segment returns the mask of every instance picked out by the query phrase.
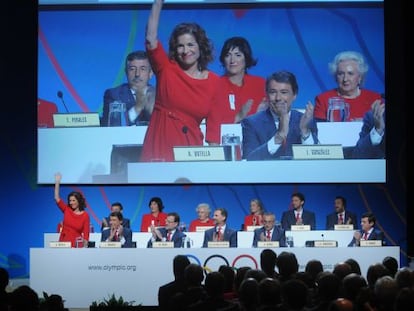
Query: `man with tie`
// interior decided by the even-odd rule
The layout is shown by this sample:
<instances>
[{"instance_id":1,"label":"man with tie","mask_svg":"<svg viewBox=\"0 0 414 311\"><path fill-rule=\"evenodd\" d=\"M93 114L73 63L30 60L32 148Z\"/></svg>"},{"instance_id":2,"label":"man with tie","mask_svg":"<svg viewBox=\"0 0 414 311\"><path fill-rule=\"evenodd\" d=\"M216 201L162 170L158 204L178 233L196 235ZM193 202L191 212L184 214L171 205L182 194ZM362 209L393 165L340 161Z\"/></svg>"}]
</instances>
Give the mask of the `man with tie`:
<instances>
[{"instance_id":1,"label":"man with tie","mask_svg":"<svg viewBox=\"0 0 414 311\"><path fill-rule=\"evenodd\" d=\"M351 247L354 246L360 246L360 240L381 240L383 245L385 244L384 237L384 233L381 231L375 228L376 220L375 215L371 212L365 212L361 217L361 230L355 231L352 241L347 245Z\"/></svg>"},{"instance_id":2,"label":"man with tie","mask_svg":"<svg viewBox=\"0 0 414 311\"><path fill-rule=\"evenodd\" d=\"M276 217L274 213L268 212L263 213L263 227L254 230L253 247L257 247L259 241L278 241L280 247L286 247L285 235L285 231L278 226L275 226Z\"/></svg>"},{"instance_id":3,"label":"man with tie","mask_svg":"<svg viewBox=\"0 0 414 311\"><path fill-rule=\"evenodd\" d=\"M335 225L337 224L342 225L340 224L348 225L352 224L354 229L356 230L357 228L357 221L356 214L346 209L346 200L344 197L340 196L336 196L334 203L335 212L332 213L326 216L326 230L334 230Z\"/></svg>"},{"instance_id":4,"label":"man with tie","mask_svg":"<svg viewBox=\"0 0 414 311\"><path fill-rule=\"evenodd\" d=\"M109 223L110 227L106 228L102 231L101 238L101 242L121 242L121 247L126 248L132 248L132 231L128 228L123 226L123 214L119 211L115 211L110 213L109 219Z\"/></svg>"},{"instance_id":5,"label":"man with tie","mask_svg":"<svg viewBox=\"0 0 414 311\"><path fill-rule=\"evenodd\" d=\"M214 210L213 218L215 223L215 227L207 230L204 232L204 236L203 247L208 247L208 242L210 241L219 242L224 241L228 241L230 247L237 247L237 231L228 227L226 223L228 214L226 209L222 208L218 208Z\"/></svg>"},{"instance_id":6,"label":"man with tie","mask_svg":"<svg viewBox=\"0 0 414 311\"><path fill-rule=\"evenodd\" d=\"M281 220L282 228L285 230L291 230L291 225L310 225L311 230L316 230L316 220L315 213L308 210L304 210L305 198L304 194L300 193L301 192L296 192L291 195L291 204L293 209L283 212Z\"/></svg>"},{"instance_id":7,"label":"man with tie","mask_svg":"<svg viewBox=\"0 0 414 311\"><path fill-rule=\"evenodd\" d=\"M174 212L171 212L167 214L166 222L166 226L157 229L154 224L151 224L151 227L150 227L152 235L150 239L147 244L147 248L152 248L154 242L173 242L174 248L178 248L183 247L183 241L186 235L177 228L180 222L180 217L178 213Z\"/></svg>"}]
</instances>

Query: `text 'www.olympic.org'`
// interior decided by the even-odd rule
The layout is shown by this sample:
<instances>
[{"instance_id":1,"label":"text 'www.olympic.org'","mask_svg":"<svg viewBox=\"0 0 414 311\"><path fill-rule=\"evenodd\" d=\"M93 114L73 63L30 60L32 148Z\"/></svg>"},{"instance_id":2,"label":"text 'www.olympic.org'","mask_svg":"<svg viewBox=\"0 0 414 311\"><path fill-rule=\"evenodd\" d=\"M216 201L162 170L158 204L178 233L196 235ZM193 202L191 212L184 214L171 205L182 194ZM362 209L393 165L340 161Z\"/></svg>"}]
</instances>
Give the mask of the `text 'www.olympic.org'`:
<instances>
[{"instance_id":1,"label":"text 'www.olympic.org'","mask_svg":"<svg viewBox=\"0 0 414 311\"><path fill-rule=\"evenodd\" d=\"M94 271L101 271L105 272L118 271L128 271L135 272L136 270L136 265L89 265L88 268L89 270Z\"/></svg>"}]
</instances>

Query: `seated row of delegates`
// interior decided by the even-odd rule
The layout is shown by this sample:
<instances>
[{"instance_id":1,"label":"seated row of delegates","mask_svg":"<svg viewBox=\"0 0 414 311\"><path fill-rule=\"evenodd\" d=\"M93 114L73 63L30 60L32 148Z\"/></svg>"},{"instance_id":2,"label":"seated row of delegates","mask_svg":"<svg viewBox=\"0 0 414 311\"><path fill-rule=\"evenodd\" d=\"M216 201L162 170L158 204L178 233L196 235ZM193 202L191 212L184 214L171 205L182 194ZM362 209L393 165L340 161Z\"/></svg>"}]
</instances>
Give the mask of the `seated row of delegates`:
<instances>
[{"instance_id":1,"label":"seated row of delegates","mask_svg":"<svg viewBox=\"0 0 414 311\"><path fill-rule=\"evenodd\" d=\"M211 210L209 204L205 203L201 203L196 207L197 219L195 219L190 222L189 231L190 232L204 231L204 229L209 229L215 225L214 220L210 218Z\"/></svg>"}]
</instances>

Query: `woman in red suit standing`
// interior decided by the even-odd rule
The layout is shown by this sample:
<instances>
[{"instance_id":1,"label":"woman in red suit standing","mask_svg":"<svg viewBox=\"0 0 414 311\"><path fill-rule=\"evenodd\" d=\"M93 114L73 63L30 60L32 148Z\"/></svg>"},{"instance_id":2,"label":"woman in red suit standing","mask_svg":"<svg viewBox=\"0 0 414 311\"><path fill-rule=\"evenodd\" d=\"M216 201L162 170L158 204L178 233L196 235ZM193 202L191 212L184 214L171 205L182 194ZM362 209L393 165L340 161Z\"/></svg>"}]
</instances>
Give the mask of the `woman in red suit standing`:
<instances>
[{"instance_id":1,"label":"woman in red suit standing","mask_svg":"<svg viewBox=\"0 0 414 311\"><path fill-rule=\"evenodd\" d=\"M142 215L141 228L140 232L148 232L152 231L149 228L153 225L157 227L163 227L166 225L167 213L163 213L164 206L162 200L158 197L154 197L150 199L149 203L150 213Z\"/></svg>"},{"instance_id":2,"label":"woman in red suit standing","mask_svg":"<svg viewBox=\"0 0 414 311\"><path fill-rule=\"evenodd\" d=\"M213 47L204 30L197 23L180 23L174 29L169 40L169 50L167 54L158 38L158 29L161 10L163 4L163 0L154 0L147 25L146 36L146 50L157 80L156 87L156 95L154 108L144 140L141 161L148 162L165 161L169 162L174 161L173 146L202 146L204 142L204 136L200 128L201 123L205 118L207 125L209 116L216 102L215 95L219 82L219 76L208 69L207 65L213 60ZM219 141L209 143L219 144Z\"/></svg>"},{"instance_id":3,"label":"woman in red suit standing","mask_svg":"<svg viewBox=\"0 0 414 311\"><path fill-rule=\"evenodd\" d=\"M264 208L262 202L258 199L252 199L250 202L250 214L246 216L245 215L244 224L244 230L246 231L248 226L262 226L263 224L263 218Z\"/></svg>"},{"instance_id":4,"label":"woman in red suit standing","mask_svg":"<svg viewBox=\"0 0 414 311\"><path fill-rule=\"evenodd\" d=\"M85 210L86 204L84 196L79 192L70 192L67 198L67 204L60 198L60 183L63 176L59 173L55 173L55 182L54 197L57 205L64 215L63 218L62 228L59 237L59 241L64 242L71 242L72 247L88 247L90 225L90 218L88 214Z\"/></svg>"}]
</instances>

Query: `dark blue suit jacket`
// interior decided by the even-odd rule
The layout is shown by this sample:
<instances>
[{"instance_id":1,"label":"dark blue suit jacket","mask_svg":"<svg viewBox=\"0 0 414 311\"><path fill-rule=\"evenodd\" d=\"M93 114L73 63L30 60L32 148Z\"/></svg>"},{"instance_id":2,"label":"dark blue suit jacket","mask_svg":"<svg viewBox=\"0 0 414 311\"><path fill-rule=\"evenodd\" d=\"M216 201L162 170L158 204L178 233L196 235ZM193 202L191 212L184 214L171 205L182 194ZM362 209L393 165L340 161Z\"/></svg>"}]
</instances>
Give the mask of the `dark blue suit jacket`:
<instances>
[{"instance_id":1,"label":"dark blue suit jacket","mask_svg":"<svg viewBox=\"0 0 414 311\"><path fill-rule=\"evenodd\" d=\"M383 245L384 245L385 241L384 240L384 234L382 231L375 229L374 229L372 233L369 235L368 240L381 240ZM349 244L347 245L350 247L355 246L359 246L357 245L356 244L356 240L353 236L353 238ZM364 233L362 230L361 230L360 231L362 237Z\"/></svg>"},{"instance_id":2,"label":"dark blue suit jacket","mask_svg":"<svg viewBox=\"0 0 414 311\"><path fill-rule=\"evenodd\" d=\"M281 220L281 224L283 229L286 230L291 230L291 225L296 225L296 219L294 210L293 209L288 211L283 212ZM316 220L315 213L307 210L303 209L302 214L302 219L303 225L310 225L312 231L316 229Z\"/></svg>"},{"instance_id":3,"label":"dark blue suit jacket","mask_svg":"<svg viewBox=\"0 0 414 311\"><path fill-rule=\"evenodd\" d=\"M286 247L286 244L285 231L278 226L274 226L271 238L271 241L278 241L280 247ZM261 241L261 237L266 236L266 231L264 227L254 229L253 247L257 247L258 241Z\"/></svg>"},{"instance_id":4,"label":"dark blue suit jacket","mask_svg":"<svg viewBox=\"0 0 414 311\"><path fill-rule=\"evenodd\" d=\"M291 110L289 125L289 132L287 137L285 146L281 146L274 155L270 154L267 147L267 142L276 134L277 130L273 116L269 108L264 111L259 112L243 119L241 122L243 139L242 138L243 158L249 160L269 160L281 158L290 158L293 156L292 149L292 144L302 144L301 133L299 126L300 120L303 114L296 110ZM314 143L318 143L317 134L317 130L316 123L312 120L311 129L311 133Z\"/></svg>"},{"instance_id":5,"label":"dark blue suit jacket","mask_svg":"<svg viewBox=\"0 0 414 311\"><path fill-rule=\"evenodd\" d=\"M151 115L145 110L138 116L134 122L131 122L128 117L128 113L129 109L133 107L136 102L134 97L127 83L122 84L122 85L112 88L106 90L104 94L103 114L101 120L101 126L108 126L109 107L111 102L118 101L126 103L126 121L128 126L133 125L137 125L143 122L149 122Z\"/></svg>"},{"instance_id":6,"label":"dark blue suit jacket","mask_svg":"<svg viewBox=\"0 0 414 311\"><path fill-rule=\"evenodd\" d=\"M178 248L183 247L183 240L186 236L185 234L177 229L176 229L174 233L171 238L171 241L174 242L174 248ZM160 228L158 229L161 234L163 238L167 238L167 229L165 228ZM147 248L152 248L152 239L150 239L147 244ZM163 241L157 237L156 240L158 242Z\"/></svg>"},{"instance_id":7,"label":"dark blue suit jacket","mask_svg":"<svg viewBox=\"0 0 414 311\"><path fill-rule=\"evenodd\" d=\"M123 227L123 236L125 239L125 243L121 246L124 248L131 248L132 246L132 231L128 228ZM108 229L104 229L101 234L101 241L105 241L109 238L111 230L109 229L111 228L106 228Z\"/></svg>"},{"instance_id":8,"label":"dark blue suit jacket","mask_svg":"<svg viewBox=\"0 0 414 311\"><path fill-rule=\"evenodd\" d=\"M361 130L359 134L359 139L356 145L353 150L353 158L366 159L381 159L385 158L385 132L381 142L381 143L375 146L371 144L370 133L371 129L374 128L374 118L371 110L366 112L363 119L363 124ZM383 116L385 119L385 112Z\"/></svg>"},{"instance_id":9,"label":"dark blue suit jacket","mask_svg":"<svg viewBox=\"0 0 414 311\"><path fill-rule=\"evenodd\" d=\"M337 224L338 224L338 217L336 212L327 215L326 220L326 230L334 230L334 225ZM345 216L344 223L347 223L349 219L350 220L352 225L353 225L353 228L356 229L358 228L358 224L356 214L347 210L345 210Z\"/></svg>"},{"instance_id":10,"label":"dark blue suit jacket","mask_svg":"<svg viewBox=\"0 0 414 311\"><path fill-rule=\"evenodd\" d=\"M229 241L230 247L237 247L237 231L234 230L230 228L229 228L227 224L223 235L223 241ZM216 233L218 227L214 227L214 228L209 229L204 232L204 236L203 247L208 247L208 243L209 241L213 241L213 238Z\"/></svg>"}]
</instances>

